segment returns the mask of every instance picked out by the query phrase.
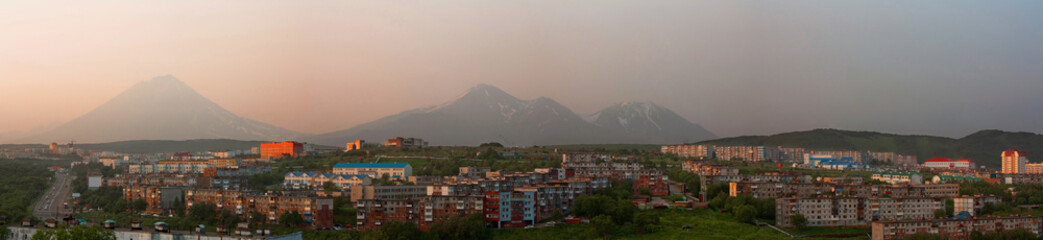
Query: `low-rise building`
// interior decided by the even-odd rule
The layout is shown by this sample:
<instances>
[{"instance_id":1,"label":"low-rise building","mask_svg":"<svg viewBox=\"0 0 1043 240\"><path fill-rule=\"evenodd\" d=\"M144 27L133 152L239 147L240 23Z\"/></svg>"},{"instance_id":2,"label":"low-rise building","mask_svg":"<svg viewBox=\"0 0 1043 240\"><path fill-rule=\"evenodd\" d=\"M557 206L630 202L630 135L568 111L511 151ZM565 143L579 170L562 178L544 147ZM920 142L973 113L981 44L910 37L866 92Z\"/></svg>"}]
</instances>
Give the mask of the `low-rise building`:
<instances>
[{"instance_id":1,"label":"low-rise building","mask_svg":"<svg viewBox=\"0 0 1043 240\"><path fill-rule=\"evenodd\" d=\"M393 179L407 180L409 176L412 176L412 167L407 163L338 163L333 166L332 172L336 174L363 175L367 175L374 179L380 179L385 177Z\"/></svg>"},{"instance_id":2,"label":"low-rise building","mask_svg":"<svg viewBox=\"0 0 1043 240\"><path fill-rule=\"evenodd\" d=\"M696 174L702 176L715 175L734 176L739 174L738 168L731 166L721 164L717 164L705 161L687 160L682 163L682 170Z\"/></svg>"},{"instance_id":3,"label":"low-rise building","mask_svg":"<svg viewBox=\"0 0 1043 240\"><path fill-rule=\"evenodd\" d=\"M978 195L974 196L962 196L953 198L954 202L954 215L958 215L964 212L971 216L978 216L982 208L987 204L997 204L1001 203L1002 199L1000 197L992 195Z\"/></svg>"},{"instance_id":4,"label":"low-rise building","mask_svg":"<svg viewBox=\"0 0 1043 240\"><path fill-rule=\"evenodd\" d=\"M364 185L351 188L351 201L354 202L365 199L414 199L426 195L427 191L427 186L419 185Z\"/></svg>"},{"instance_id":5,"label":"low-rise building","mask_svg":"<svg viewBox=\"0 0 1043 240\"><path fill-rule=\"evenodd\" d=\"M877 180L891 184L922 184L923 180L920 174L915 172L906 172L888 171L883 172L876 172L872 174L871 179Z\"/></svg>"},{"instance_id":6,"label":"low-rise building","mask_svg":"<svg viewBox=\"0 0 1043 240\"><path fill-rule=\"evenodd\" d=\"M872 222L871 239L876 240L890 240L901 239L914 234L937 234L943 239L970 239L972 232L987 233L1011 230L1024 230L1039 236L1041 232L1041 217L1025 216L1011 216L1007 217L981 217L965 219L925 219L882 221Z\"/></svg>"},{"instance_id":7,"label":"low-rise building","mask_svg":"<svg viewBox=\"0 0 1043 240\"><path fill-rule=\"evenodd\" d=\"M933 218L935 210L944 209L944 203L941 199L929 198L868 198L846 197L832 197L830 198L784 198L776 200L776 225L783 227L792 227L791 216L798 214L803 215L807 221L807 226L868 226L871 221L886 219L900 219L907 218L918 219Z\"/></svg>"}]
</instances>

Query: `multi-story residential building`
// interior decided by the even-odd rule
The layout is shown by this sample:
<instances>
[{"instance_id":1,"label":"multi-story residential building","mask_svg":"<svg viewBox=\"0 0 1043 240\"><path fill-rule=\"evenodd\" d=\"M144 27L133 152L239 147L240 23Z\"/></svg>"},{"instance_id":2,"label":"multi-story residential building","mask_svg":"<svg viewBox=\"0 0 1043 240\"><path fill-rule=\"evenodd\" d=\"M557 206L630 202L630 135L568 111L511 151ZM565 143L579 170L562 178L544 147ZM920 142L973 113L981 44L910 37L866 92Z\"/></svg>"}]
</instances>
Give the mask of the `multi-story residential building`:
<instances>
[{"instance_id":1,"label":"multi-story residential building","mask_svg":"<svg viewBox=\"0 0 1043 240\"><path fill-rule=\"evenodd\" d=\"M625 180L631 180L641 174L655 174L659 172L646 170L640 163L629 161L613 161L611 156L606 154L588 153L571 153L567 154L563 154L562 168L566 170L566 177L608 176L610 176L614 179Z\"/></svg>"},{"instance_id":2,"label":"multi-story residential building","mask_svg":"<svg viewBox=\"0 0 1043 240\"><path fill-rule=\"evenodd\" d=\"M1026 152L1018 151L1015 149L1010 149L1012 150L1001 152L1001 162L1002 166L1000 172L1006 174L1012 174L1027 173L1026 165L1028 164L1028 160L1025 153Z\"/></svg>"},{"instance_id":3,"label":"multi-story residential building","mask_svg":"<svg viewBox=\"0 0 1043 240\"><path fill-rule=\"evenodd\" d=\"M177 187L166 187L144 186L128 186L123 188L123 197L125 201L130 202L140 199L144 199L147 203L146 212L158 214L165 213L172 208L176 199L180 199L185 188Z\"/></svg>"},{"instance_id":4,"label":"multi-story residential building","mask_svg":"<svg viewBox=\"0 0 1043 240\"><path fill-rule=\"evenodd\" d=\"M958 185L954 184L908 185L870 185L843 183L839 184L824 184L772 182L759 182L742 181L729 183L730 196L748 195L758 198L774 198L791 197L804 198L824 196L834 196L857 197L863 198L876 197L913 198L924 197L938 198L958 196Z\"/></svg>"},{"instance_id":5,"label":"multi-story residential building","mask_svg":"<svg viewBox=\"0 0 1043 240\"><path fill-rule=\"evenodd\" d=\"M779 161L779 153L777 148L761 146L716 146L714 149L717 159L724 160L738 160L752 162L775 161Z\"/></svg>"},{"instance_id":6,"label":"multi-story residential building","mask_svg":"<svg viewBox=\"0 0 1043 240\"><path fill-rule=\"evenodd\" d=\"M954 202L954 210L955 214L959 214L965 212L971 216L978 216L981 209L984 208L985 204L997 204L1001 203L1002 199L1000 197L991 195L986 196L984 195L978 195L974 196L962 196L953 198Z\"/></svg>"},{"instance_id":7,"label":"multi-story residential building","mask_svg":"<svg viewBox=\"0 0 1043 240\"><path fill-rule=\"evenodd\" d=\"M868 152L852 151L809 151L808 154L821 155L829 155L833 156L838 159L850 158L854 163L866 163L864 162L868 157Z\"/></svg>"},{"instance_id":8,"label":"multi-story residential building","mask_svg":"<svg viewBox=\"0 0 1043 240\"><path fill-rule=\"evenodd\" d=\"M400 222L418 224L417 209L417 203L415 199L365 199L354 202L357 211L356 216L356 229L362 231L373 230L390 222Z\"/></svg>"},{"instance_id":9,"label":"multi-story residential building","mask_svg":"<svg viewBox=\"0 0 1043 240\"><path fill-rule=\"evenodd\" d=\"M110 186L126 187L131 186L154 186L158 187L171 186L182 186L186 187L197 186L200 182L205 182L209 179L195 174L129 174L121 174L108 178L104 179L105 185Z\"/></svg>"},{"instance_id":10,"label":"multi-story residential building","mask_svg":"<svg viewBox=\"0 0 1043 240\"><path fill-rule=\"evenodd\" d=\"M388 147L423 147L428 146L428 142L424 141L423 139L417 138L409 138L397 137L390 139L386 140L384 145Z\"/></svg>"},{"instance_id":11,"label":"multi-story residential building","mask_svg":"<svg viewBox=\"0 0 1043 240\"><path fill-rule=\"evenodd\" d=\"M790 220L792 215L801 214L806 218L808 226L868 226L871 221L882 219L901 219L906 218L921 219L934 217L935 210L944 208L944 203L941 199L929 198L866 198L844 197L834 197L830 198L784 198L776 200L776 222L778 226L787 227L793 226Z\"/></svg>"},{"instance_id":12,"label":"multi-story residential building","mask_svg":"<svg viewBox=\"0 0 1043 240\"><path fill-rule=\"evenodd\" d=\"M351 201L356 202L365 199L414 199L426 195L427 191L427 186L417 185L390 185L386 186L382 185L364 185L351 188Z\"/></svg>"},{"instance_id":13,"label":"multi-story residential building","mask_svg":"<svg viewBox=\"0 0 1043 240\"><path fill-rule=\"evenodd\" d=\"M682 169L685 171L691 172L701 176L716 175L734 176L739 174L738 168L731 166L703 161L687 160L682 163Z\"/></svg>"},{"instance_id":14,"label":"multi-story residential building","mask_svg":"<svg viewBox=\"0 0 1043 240\"><path fill-rule=\"evenodd\" d=\"M1025 166L1025 172L1022 174L1043 174L1043 163L1026 163Z\"/></svg>"},{"instance_id":15,"label":"multi-story residential building","mask_svg":"<svg viewBox=\"0 0 1043 240\"><path fill-rule=\"evenodd\" d=\"M999 174L995 177L1000 179L1002 183L1007 184L1039 184L1043 183L1043 174Z\"/></svg>"},{"instance_id":16,"label":"multi-story residential building","mask_svg":"<svg viewBox=\"0 0 1043 240\"><path fill-rule=\"evenodd\" d=\"M529 226L534 224L536 220L536 192L530 191L511 191L507 192L489 192L485 195L484 214L488 223L499 228L509 228Z\"/></svg>"},{"instance_id":17,"label":"multi-story residential building","mask_svg":"<svg viewBox=\"0 0 1043 240\"><path fill-rule=\"evenodd\" d=\"M473 214L484 214L484 196L480 195L472 196L426 196L422 197L417 201L418 225L421 230L427 230L436 223L447 220L452 217L466 216Z\"/></svg>"},{"instance_id":18,"label":"multi-story residential building","mask_svg":"<svg viewBox=\"0 0 1043 240\"><path fill-rule=\"evenodd\" d=\"M292 211L300 213L307 222L312 222L316 228L328 228L332 226L332 216L333 202L332 198L308 196L275 195L229 190L192 189L184 191L186 208L201 203L214 203L217 211L229 210L237 214L246 215L256 212L260 213L267 217L270 222L277 223L281 215Z\"/></svg>"},{"instance_id":19,"label":"multi-story residential building","mask_svg":"<svg viewBox=\"0 0 1043 240\"><path fill-rule=\"evenodd\" d=\"M491 171L489 167L460 167L459 172L457 176L464 177L476 178L480 177L484 177L486 173Z\"/></svg>"},{"instance_id":20,"label":"multi-story residential building","mask_svg":"<svg viewBox=\"0 0 1043 240\"><path fill-rule=\"evenodd\" d=\"M948 175L937 175L931 178L931 182L936 184L943 183L952 183L969 182L973 182L982 181L983 179L978 177L972 176Z\"/></svg>"},{"instance_id":21,"label":"multi-story residential building","mask_svg":"<svg viewBox=\"0 0 1043 240\"><path fill-rule=\"evenodd\" d=\"M363 175L367 175L375 179L379 179L386 177L393 179L407 180L409 176L412 176L412 167L407 163L338 163L333 166L332 172L336 174Z\"/></svg>"},{"instance_id":22,"label":"multi-story residential building","mask_svg":"<svg viewBox=\"0 0 1043 240\"><path fill-rule=\"evenodd\" d=\"M215 168L231 168L238 167L236 159L232 158L213 158L215 159L211 159L207 160L207 163L211 165Z\"/></svg>"},{"instance_id":23,"label":"multi-story residential building","mask_svg":"<svg viewBox=\"0 0 1043 240\"><path fill-rule=\"evenodd\" d=\"M946 158L935 158L926 161L923 165L925 168L936 169L972 169L976 167L974 161L966 159L954 160Z\"/></svg>"},{"instance_id":24,"label":"multi-story residential building","mask_svg":"<svg viewBox=\"0 0 1043 240\"><path fill-rule=\"evenodd\" d=\"M911 172L905 172L887 171L883 172L874 172L870 179L882 181L891 184L923 184L923 179L919 173Z\"/></svg>"},{"instance_id":25,"label":"multi-story residential building","mask_svg":"<svg viewBox=\"0 0 1043 240\"><path fill-rule=\"evenodd\" d=\"M714 158L714 147L710 145L698 145L682 144L680 145L665 145L661 147L661 152L665 154L675 154L681 157L702 158Z\"/></svg>"},{"instance_id":26,"label":"multi-story residential building","mask_svg":"<svg viewBox=\"0 0 1043 240\"><path fill-rule=\"evenodd\" d=\"M842 177L822 177L816 178L817 182L835 184L860 184L865 180L861 177L840 176Z\"/></svg>"},{"instance_id":27,"label":"multi-story residential building","mask_svg":"<svg viewBox=\"0 0 1043 240\"><path fill-rule=\"evenodd\" d=\"M768 172L758 175L750 175L746 174L740 175L709 175L701 177L701 189L707 189L707 186L715 184L725 184L733 182L772 182L795 183L813 183L813 178L809 175L793 172Z\"/></svg>"},{"instance_id":28,"label":"multi-story residential building","mask_svg":"<svg viewBox=\"0 0 1043 240\"><path fill-rule=\"evenodd\" d=\"M290 141L285 142L275 143L267 143L261 144L260 149L260 154L261 158L269 159L278 158L289 156L296 156L302 154L304 151L304 146L302 143Z\"/></svg>"},{"instance_id":29,"label":"multi-story residential building","mask_svg":"<svg viewBox=\"0 0 1043 240\"><path fill-rule=\"evenodd\" d=\"M1008 217L981 217L965 219L921 219L889 221L876 221L871 224L872 230L871 239L876 240L889 240L902 239L911 235L920 233L927 234L935 234L940 235L942 239L970 239L972 232L987 233L1011 230L1025 230L1039 236L1041 232L1041 217L1023 216L1010 216Z\"/></svg>"},{"instance_id":30,"label":"multi-story residential building","mask_svg":"<svg viewBox=\"0 0 1043 240\"><path fill-rule=\"evenodd\" d=\"M324 187L327 182L342 190L351 188L355 186L368 185L372 184L372 178L366 175L335 174L331 173L303 172L289 172L284 176L283 187L290 189L320 189Z\"/></svg>"},{"instance_id":31,"label":"multi-story residential building","mask_svg":"<svg viewBox=\"0 0 1043 240\"><path fill-rule=\"evenodd\" d=\"M804 156L808 151L803 148L794 148L778 147L779 157L779 161L786 162L798 162L802 160Z\"/></svg>"},{"instance_id":32,"label":"multi-story residential building","mask_svg":"<svg viewBox=\"0 0 1043 240\"><path fill-rule=\"evenodd\" d=\"M648 189L651 194L655 196L668 196L670 193L668 181L668 177L664 174L640 174L637 178L633 179L632 184L635 193L643 189Z\"/></svg>"}]
</instances>

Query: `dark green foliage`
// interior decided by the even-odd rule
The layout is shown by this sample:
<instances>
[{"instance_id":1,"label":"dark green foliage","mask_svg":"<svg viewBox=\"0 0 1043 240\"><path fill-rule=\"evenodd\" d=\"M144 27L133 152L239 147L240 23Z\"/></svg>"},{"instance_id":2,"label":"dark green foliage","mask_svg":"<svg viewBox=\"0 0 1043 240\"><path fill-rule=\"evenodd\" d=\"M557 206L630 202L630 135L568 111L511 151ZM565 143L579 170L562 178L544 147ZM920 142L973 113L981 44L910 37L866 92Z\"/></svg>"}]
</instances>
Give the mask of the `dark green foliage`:
<instances>
[{"instance_id":1,"label":"dark green foliage","mask_svg":"<svg viewBox=\"0 0 1043 240\"><path fill-rule=\"evenodd\" d=\"M653 232L657 229L657 225L661 223L658 215L653 212L640 212L634 215L634 224L638 229L639 233L648 233Z\"/></svg>"},{"instance_id":2,"label":"dark green foliage","mask_svg":"<svg viewBox=\"0 0 1043 240\"><path fill-rule=\"evenodd\" d=\"M38 231L32 236L31 240L114 240L116 239L114 231L104 229L98 226L91 226L87 227L79 226L73 226L73 227L53 229L42 229Z\"/></svg>"},{"instance_id":3,"label":"dark green foliage","mask_svg":"<svg viewBox=\"0 0 1043 240\"><path fill-rule=\"evenodd\" d=\"M619 227L614 224L613 218L607 215L599 215L599 216L592 218L590 224L591 224L590 233L591 238L601 238L608 239L615 231Z\"/></svg>"},{"instance_id":4,"label":"dark green foliage","mask_svg":"<svg viewBox=\"0 0 1043 240\"><path fill-rule=\"evenodd\" d=\"M668 176L670 180L676 181L685 184L687 188L687 192L692 194L693 196L697 196L700 191L701 181L698 175L696 174L685 171L679 168L671 168L668 172Z\"/></svg>"},{"instance_id":5,"label":"dark green foliage","mask_svg":"<svg viewBox=\"0 0 1043 240\"><path fill-rule=\"evenodd\" d=\"M428 232L439 239L486 239L492 236L491 235L490 229L485 227L485 221L483 215L479 214L475 214L468 216L462 216L452 217L445 221L439 222L434 224Z\"/></svg>"},{"instance_id":6,"label":"dark green foliage","mask_svg":"<svg viewBox=\"0 0 1043 240\"><path fill-rule=\"evenodd\" d=\"M795 227L798 229L805 229L807 226L808 221L806 217L804 215L797 213L798 214L791 215L790 218L790 223Z\"/></svg>"},{"instance_id":7,"label":"dark green foliage","mask_svg":"<svg viewBox=\"0 0 1043 240\"><path fill-rule=\"evenodd\" d=\"M266 173L249 176L248 181L248 187L255 190L265 190L268 186L276 184L281 184L283 181L285 173L278 173L272 172L270 173Z\"/></svg>"},{"instance_id":8,"label":"dark green foliage","mask_svg":"<svg viewBox=\"0 0 1043 240\"><path fill-rule=\"evenodd\" d=\"M590 195L588 196L582 196L576 199L574 206L575 213L577 216L588 217L594 217L602 215L610 216L615 219L617 224L623 224L633 218L634 209L630 202L626 200L620 200L601 195Z\"/></svg>"},{"instance_id":9,"label":"dark green foliage","mask_svg":"<svg viewBox=\"0 0 1043 240\"><path fill-rule=\"evenodd\" d=\"M4 160L0 162L0 190L0 200L0 216L8 216L12 222L30 217L32 204L48 189L50 184L46 178L53 175L47 169L48 165L53 163L23 160Z\"/></svg>"},{"instance_id":10,"label":"dark green foliage","mask_svg":"<svg viewBox=\"0 0 1043 240\"><path fill-rule=\"evenodd\" d=\"M212 225L217 214L216 205L212 203L207 203L196 203L188 209L188 217L192 220L202 223L207 223Z\"/></svg>"},{"instance_id":11,"label":"dark green foliage","mask_svg":"<svg viewBox=\"0 0 1043 240\"><path fill-rule=\"evenodd\" d=\"M744 206L737 207L734 212L735 217L736 221L746 223L752 222L757 215L757 211L755 207L747 205L742 205Z\"/></svg>"},{"instance_id":12,"label":"dark green foliage","mask_svg":"<svg viewBox=\"0 0 1043 240\"><path fill-rule=\"evenodd\" d=\"M239 216L228 209L224 209L221 213L219 219L222 225L230 229L234 229L236 225L240 220Z\"/></svg>"},{"instance_id":13,"label":"dark green foliage","mask_svg":"<svg viewBox=\"0 0 1043 240\"><path fill-rule=\"evenodd\" d=\"M261 225L262 225L267 222L266 216L264 214L255 211L250 214L249 223L256 226Z\"/></svg>"},{"instance_id":14,"label":"dark green foliage","mask_svg":"<svg viewBox=\"0 0 1043 240\"><path fill-rule=\"evenodd\" d=\"M425 238L425 235L416 225L408 223L396 222L392 221L377 229L367 233L364 237L364 239L382 240L413 240Z\"/></svg>"},{"instance_id":15,"label":"dark green foliage","mask_svg":"<svg viewBox=\"0 0 1043 240\"><path fill-rule=\"evenodd\" d=\"M185 205L183 198L176 198L173 203L172 205L173 205L171 210L174 214L176 216L180 217L185 215L186 208Z\"/></svg>"},{"instance_id":16,"label":"dark green foliage","mask_svg":"<svg viewBox=\"0 0 1043 240\"><path fill-rule=\"evenodd\" d=\"M706 199L713 199L717 197L718 195L722 195L726 196L729 195L729 188L728 184L720 183L717 184L707 185L706 195Z\"/></svg>"},{"instance_id":17,"label":"dark green foliage","mask_svg":"<svg viewBox=\"0 0 1043 240\"><path fill-rule=\"evenodd\" d=\"M301 214L295 211L291 211L285 213L280 216L279 221L279 222L288 227L295 227L301 225L303 222L303 218Z\"/></svg>"},{"instance_id":18,"label":"dark green foliage","mask_svg":"<svg viewBox=\"0 0 1043 240\"><path fill-rule=\"evenodd\" d=\"M483 143L478 146L481 147L492 147L501 148L505 147L500 143L496 142L489 142L487 143Z\"/></svg>"},{"instance_id":19,"label":"dark green foliage","mask_svg":"<svg viewBox=\"0 0 1043 240\"><path fill-rule=\"evenodd\" d=\"M144 199L140 199L140 198L135 200L130 203L131 208L138 212L143 212L141 211L147 210L146 209L148 205L147 201Z\"/></svg>"},{"instance_id":20,"label":"dark green foliage","mask_svg":"<svg viewBox=\"0 0 1043 240\"><path fill-rule=\"evenodd\" d=\"M948 215L947 214L945 209L936 209L934 212L934 217L937 218L944 218Z\"/></svg>"}]
</instances>

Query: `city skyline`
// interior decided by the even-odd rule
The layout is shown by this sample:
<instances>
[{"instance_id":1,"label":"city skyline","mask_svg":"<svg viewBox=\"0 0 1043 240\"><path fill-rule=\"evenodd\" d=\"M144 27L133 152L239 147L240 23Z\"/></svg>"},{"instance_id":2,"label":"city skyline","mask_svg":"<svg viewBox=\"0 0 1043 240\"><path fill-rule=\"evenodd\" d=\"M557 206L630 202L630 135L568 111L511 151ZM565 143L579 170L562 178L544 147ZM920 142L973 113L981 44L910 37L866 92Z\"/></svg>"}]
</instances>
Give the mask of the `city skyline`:
<instances>
[{"instance_id":1,"label":"city skyline","mask_svg":"<svg viewBox=\"0 0 1043 240\"><path fill-rule=\"evenodd\" d=\"M1016 2L994 3L954 2L942 9L923 3L890 3L882 2L785 4L742 2L663 2L638 5L614 1L590 6L577 3L539 2L529 4L466 2L467 9L429 3L200 3L131 4L110 2L56 6L34 3L13 3L1 10L0 23L10 29L0 33L0 50L8 57L0 58L0 89L15 89L0 97L6 104L0 107L0 132L23 131L73 120L139 82L170 73L231 112L280 127L312 134L341 130L402 111L444 103L480 83L492 84L522 99L551 98L585 116L619 101L650 101L666 107L722 137L770 134L819 128L831 128L960 137L982 129L1043 132L1043 114L1040 110L1043 71L1034 64L1043 61L1043 51L1034 44L1043 39L1039 4Z\"/></svg>"}]
</instances>

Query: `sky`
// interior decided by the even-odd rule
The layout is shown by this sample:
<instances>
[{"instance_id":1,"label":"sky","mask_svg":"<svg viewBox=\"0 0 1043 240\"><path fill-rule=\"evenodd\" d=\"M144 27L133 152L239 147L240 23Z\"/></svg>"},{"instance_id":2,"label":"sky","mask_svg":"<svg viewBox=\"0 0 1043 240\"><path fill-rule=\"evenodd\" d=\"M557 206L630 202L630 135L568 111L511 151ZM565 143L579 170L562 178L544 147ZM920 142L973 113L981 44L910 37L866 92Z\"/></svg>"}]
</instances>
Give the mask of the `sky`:
<instances>
[{"instance_id":1,"label":"sky","mask_svg":"<svg viewBox=\"0 0 1043 240\"><path fill-rule=\"evenodd\" d=\"M0 2L0 132L28 131L67 122L92 110L136 83L167 74L175 76L206 97L238 115L309 134L340 130L402 111L447 102L479 83L491 84L524 100L547 96L583 115L623 101L653 101L721 136L755 135L824 128L961 137L981 129L1043 132L1043 13L1043 1L1022 1L626 1L602 0L594 1L34 1Z\"/></svg>"}]
</instances>

